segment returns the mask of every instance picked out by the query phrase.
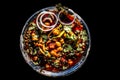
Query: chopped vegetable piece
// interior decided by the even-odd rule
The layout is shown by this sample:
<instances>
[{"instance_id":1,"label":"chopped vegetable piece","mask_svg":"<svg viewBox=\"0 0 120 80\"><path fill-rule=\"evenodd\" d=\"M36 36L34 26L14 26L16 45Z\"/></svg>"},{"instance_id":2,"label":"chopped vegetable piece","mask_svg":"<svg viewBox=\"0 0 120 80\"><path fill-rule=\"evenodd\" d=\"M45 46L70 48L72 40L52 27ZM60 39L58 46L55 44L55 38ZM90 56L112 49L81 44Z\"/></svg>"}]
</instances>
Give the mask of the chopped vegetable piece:
<instances>
[{"instance_id":1,"label":"chopped vegetable piece","mask_svg":"<svg viewBox=\"0 0 120 80\"><path fill-rule=\"evenodd\" d=\"M55 43L51 43L49 44L49 48L50 48L54 49L55 47Z\"/></svg>"},{"instance_id":2,"label":"chopped vegetable piece","mask_svg":"<svg viewBox=\"0 0 120 80\"><path fill-rule=\"evenodd\" d=\"M60 42L56 42L56 44L59 48L61 45L61 43Z\"/></svg>"},{"instance_id":3,"label":"chopped vegetable piece","mask_svg":"<svg viewBox=\"0 0 120 80\"><path fill-rule=\"evenodd\" d=\"M56 37L60 37L66 32L64 30Z\"/></svg>"},{"instance_id":4,"label":"chopped vegetable piece","mask_svg":"<svg viewBox=\"0 0 120 80\"><path fill-rule=\"evenodd\" d=\"M51 67L49 64L46 64L45 66L47 69Z\"/></svg>"},{"instance_id":5,"label":"chopped vegetable piece","mask_svg":"<svg viewBox=\"0 0 120 80\"><path fill-rule=\"evenodd\" d=\"M58 57L61 55L57 53L56 54L57 50L52 50L51 53L53 56Z\"/></svg>"},{"instance_id":6,"label":"chopped vegetable piece","mask_svg":"<svg viewBox=\"0 0 120 80\"><path fill-rule=\"evenodd\" d=\"M82 51L82 48L79 48L78 46L77 51Z\"/></svg>"},{"instance_id":7,"label":"chopped vegetable piece","mask_svg":"<svg viewBox=\"0 0 120 80\"><path fill-rule=\"evenodd\" d=\"M73 61L70 59L68 59L68 64L71 65L73 64Z\"/></svg>"},{"instance_id":8,"label":"chopped vegetable piece","mask_svg":"<svg viewBox=\"0 0 120 80\"><path fill-rule=\"evenodd\" d=\"M31 28L30 26L28 30L32 30L36 28L33 26Z\"/></svg>"},{"instance_id":9,"label":"chopped vegetable piece","mask_svg":"<svg viewBox=\"0 0 120 80\"><path fill-rule=\"evenodd\" d=\"M69 67L67 66L63 66L62 69L65 70Z\"/></svg>"},{"instance_id":10,"label":"chopped vegetable piece","mask_svg":"<svg viewBox=\"0 0 120 80\"><path fill-rule=\"evenodd\" d=\"M54 35L58 35L60 32L58 29L54 29L53 32Z\"/></svg>"},{"instance_id":11,"label":"chopped vegetable piece","mask_svg":"<svg viewBox=\"0 0 120 80\"><path fill-rule=\"evenodd\" d=\"M39 60L38 59L38 56L34 56L33 59L35 61Z\"/></svg>"},{"instance_id":12,"label":"chopped vegetable piece","mask_svg":"<svg viewBox=\"0 0 120 80\"><path fill-rule=\"evenodd\" d=\"M43 40L44 39L47 39L47 35L42 35Z\"/></svg>"},{"instance_id":13,"label":"chopped vegetable piece","mask_svg":"<svg viewBox=\"0 0 120 80\"><path fill-rule=\"evenodd\" d=\"M69 32L73 31L70 29L73 27L69 26L64 26L64 30L69 33Z\"/></svg>"},{"instance_id":14,"label":"chopped vegetable piece","mask_svg":"<svg viewBox=\"0 0 120 80\"><path fill-rule=\"evenodd\" d=\"M73 49L71 45L67 44L63 46L65 46L65 47L63 51L64 52L69 52L73 50L71 49Z\"/></svg>"},{"instance_id":15,"label":"chopped vegetable piece","mask_svg":"<svg viewBox=\"0 0 120 80\"><path fill-rule=\"evenodd\" d=\"M57 50L58 51L62 51L64 49L62 47L58 47Z\"/></svg>"},{"instance_id":16,"label":"chopped vegetable piece","mask_svg":"<svg viewBox=\"0 0 120 80\"><path fill-rule=\"evenodd\" d=\"M51 54L47 51L45 51L45 56L50 57L51 57Z\"/></svg>"},{"instance_id":17,"label":"chopped vegetable piece","mask_svg":"<svg viewBox=\"0 0 120 80\"><path fill-rule=\"evenodd\" d=\"M61 44L65 43L64 42L64 39L62 37L60 40Z\"/></svg>"}]
</instances>

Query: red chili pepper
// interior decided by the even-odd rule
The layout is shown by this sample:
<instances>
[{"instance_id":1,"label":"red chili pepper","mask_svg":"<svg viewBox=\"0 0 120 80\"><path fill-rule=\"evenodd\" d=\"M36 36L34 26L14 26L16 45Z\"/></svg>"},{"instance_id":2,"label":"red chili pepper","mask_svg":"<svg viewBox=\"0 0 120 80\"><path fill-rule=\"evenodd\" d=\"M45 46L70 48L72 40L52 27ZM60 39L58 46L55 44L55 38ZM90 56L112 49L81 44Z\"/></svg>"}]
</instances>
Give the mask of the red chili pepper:
<instances>
[{"instance_id":1,"label":"red chili pepper","mask_svg":"<svg viewBox=\"0 0 120 80\"><path fill-rule=\"evenodd\" d=\"M81 26L75 26L73 29L74 33L76 31L80 31L84 28Z\"/></svg>"},{"instance_id":2,"label":"red chili pepper","mask_svg":"<svg viewBox=\"0 0 120 80\"><path fill-rule=\"evenodd\" d=\"M69 15L66 16L70 19L69 20L73 21L74 17L75 16Z\"/></svg>"}]
</instances>

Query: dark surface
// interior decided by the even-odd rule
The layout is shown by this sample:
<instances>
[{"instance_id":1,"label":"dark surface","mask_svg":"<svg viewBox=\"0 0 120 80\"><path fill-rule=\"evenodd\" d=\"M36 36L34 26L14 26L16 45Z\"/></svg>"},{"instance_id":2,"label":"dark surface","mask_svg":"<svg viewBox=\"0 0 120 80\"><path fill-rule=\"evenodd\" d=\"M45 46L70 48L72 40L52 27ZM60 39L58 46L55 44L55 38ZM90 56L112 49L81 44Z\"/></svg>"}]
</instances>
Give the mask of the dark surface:
<instances>
[{"instance_id":1,"label":"dark surface","mask_svg":"<svg viewBox=\"0 0 120 80\"><path fill-rule=\"evenodd\" d=\"M10 5L10 11L9 13L11 14L10 19L12 20L11 23L15 25L9 27L11 27L15 30L10 31L13 36L13 42L10 43L13 47L10 53L7 54L13 54L7 56L10 57L10 62L8 59L8 63L11 62L12 62L9 66L9 70L10 70L8 74L12 73L11 79L16 79L39 80L66 80L73 79L71 80L89 79L94 79L101 78L101 79L106 76L106 72L108 71L107 67L104 65L102 64L109 64L105 61L105 57L104 57L106 52L105 51L106 46L102 46L101 42L104 42L103 38L101 37L106 35L108 34L103 34L104 31L102 27L105 22L103 20L102 24L98 21L102 21L99 19L102 19L101 15L106 14L100 11L102 11L100 7L98 7L102 5L97 3L100 3L98 2L91 2L81 1L83 2L76 0L32 0L29 2L19 1L15 1L12 7ZM27 64L26 63L21 53L19 43L20 35L23 27L28 18L37 11L41 9L46 7L53 6L58 3L62 3L62 5L66 6L72 9L77 13L84 19L87 24L91 34L91 41L92 43L90 52L88 57L85 63L79 70L74 73L70 75L65 77L53 78L48 77L41 75L36 72ZM102 29L102 34L101 32ZM15 23L12 23L13 22Z\"/></svg>"}]
</instances>

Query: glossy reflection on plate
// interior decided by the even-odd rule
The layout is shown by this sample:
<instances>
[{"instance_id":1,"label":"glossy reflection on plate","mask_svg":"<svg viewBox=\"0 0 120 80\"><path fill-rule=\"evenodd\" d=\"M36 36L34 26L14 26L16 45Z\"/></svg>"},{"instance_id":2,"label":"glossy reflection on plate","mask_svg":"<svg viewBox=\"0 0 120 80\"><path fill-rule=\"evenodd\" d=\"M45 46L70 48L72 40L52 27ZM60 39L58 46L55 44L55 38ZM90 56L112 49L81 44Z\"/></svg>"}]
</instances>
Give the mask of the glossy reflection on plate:
<instances>
[{"instance_id":1,"label":"glossy reflection on plate","mask_svg":"<svg viewBox=\"0 0 120 80\"><path fill-rule=\"evenodd\" d=\"M57 6L48 7L40 10L33 14L26 22L21 33L20 40L20 48L23 56L26 62L30 65L32 69L41 74L46 76L57 77L70 75L72 73L76 71L82 66L86 59L89 53L91 42L90 35L88 27L82 18L76 13L73 10L66 7L64 7L60 5L55 5Z\"/></svg>"}]
</instances>

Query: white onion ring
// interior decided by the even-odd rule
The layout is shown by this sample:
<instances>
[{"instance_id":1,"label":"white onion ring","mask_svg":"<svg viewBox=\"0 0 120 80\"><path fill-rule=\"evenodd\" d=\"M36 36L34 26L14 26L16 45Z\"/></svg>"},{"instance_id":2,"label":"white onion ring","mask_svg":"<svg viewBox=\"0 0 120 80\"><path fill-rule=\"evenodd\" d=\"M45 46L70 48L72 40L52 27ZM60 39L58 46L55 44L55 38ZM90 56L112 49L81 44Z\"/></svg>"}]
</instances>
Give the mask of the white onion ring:
<instances>
[{"instance_id":1,"label":"white onion ring","mask_svg":"<svg viewBox=\"0 0 120 80\"><path fill-rule=\"evenodd\" d=\"M51 18L45 18L44 17L43 22L47 20L49 20L51 24L53 22Z\"/></svg>"},{"instance_id":2,"label":"white onion ring","mask_svg":"<svg viewBox=\"0 0 120 80\"><path fill-rule=\"evenodd\" d=\"M57 24L58 20L57 16L54 14L56 13L44 11L39 14L38 15L36 19L36 23L39 29L41 29L43 31L49 31L53 29ZM51 26L46 26L42 21L42 17L46 14L54 15L56 19L56 20L55 24ZM45 30L40 27L38 20L41 20L40 21L41 26L46 27L51 29L49 29ZM41 19L39 19L39 18L40 18Z\"/></svg>"}]
</instances>

